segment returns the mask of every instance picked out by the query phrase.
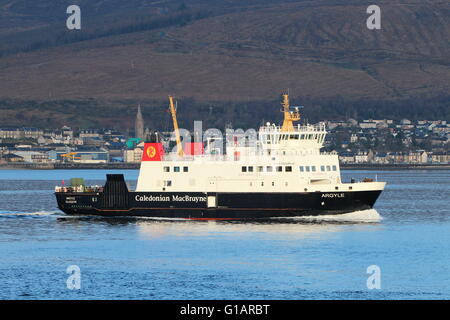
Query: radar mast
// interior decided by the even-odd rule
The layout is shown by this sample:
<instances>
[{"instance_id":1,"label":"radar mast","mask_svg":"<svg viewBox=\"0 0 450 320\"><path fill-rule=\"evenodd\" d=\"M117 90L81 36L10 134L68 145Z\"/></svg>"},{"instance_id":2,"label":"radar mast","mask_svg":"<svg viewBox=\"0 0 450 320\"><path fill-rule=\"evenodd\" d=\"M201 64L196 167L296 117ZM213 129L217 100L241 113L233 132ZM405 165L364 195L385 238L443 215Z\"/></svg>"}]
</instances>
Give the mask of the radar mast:
<instances>
[{"instance_id":1,"label":"radar mast","mask_svg":"<svg viewBox=\"0 0 450 320\"><path fill-rule=\"evenodd\" d=\"M300 120L300 116L299 107L294 107L294 111L290 109L289 96L288 94L283 94L282 97L283 97L282 108L281 112L285 113L284 114L284 119L283 124L281 130L282 131L286 132L287 131L294 131L293 121L298 121Z\"/></svg>"}]
</instances>

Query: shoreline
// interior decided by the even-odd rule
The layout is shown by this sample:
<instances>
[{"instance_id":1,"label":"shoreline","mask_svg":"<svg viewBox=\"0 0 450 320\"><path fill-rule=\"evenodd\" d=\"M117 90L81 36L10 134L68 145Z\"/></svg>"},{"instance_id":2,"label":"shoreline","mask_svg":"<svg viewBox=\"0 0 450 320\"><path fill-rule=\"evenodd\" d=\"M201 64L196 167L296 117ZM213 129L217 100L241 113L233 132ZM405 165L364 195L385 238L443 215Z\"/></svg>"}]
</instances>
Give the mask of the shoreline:
<instances>
[{"instance_id":1,"label":"shoreline","mask_svg":"<svg viewBox=\"0 0 450 320\"><path fill-rule=\"evenodd\" d=\"M71 169L75 170L84 169L108 169L112 170L119 169L140 169L140 163L100 163L96 164L84 163L19 163L21 164L16 163L14 164L0 164L0 169L8 169L15 170L19 169L38 170L54 170Z\"/></svg>"},{"instance_id":2,"label":"shoreline","mask_svg":"<svg viewBox=\"0 0 450 320\"><path fill-rule=\"evenodd\" d=\"M15 163L13 164L10 163L6 164L0 164L0 169L17 170L17 169L38 170L58 170L67 169L80 170L93 169L91 170L101 169L114 170L133 169L138 170L140 167L140 163L101 163L97 164L81 163ZM450 164L341 164L341 170L417 170L450 170Z\"/></svg>"}]
</instances>

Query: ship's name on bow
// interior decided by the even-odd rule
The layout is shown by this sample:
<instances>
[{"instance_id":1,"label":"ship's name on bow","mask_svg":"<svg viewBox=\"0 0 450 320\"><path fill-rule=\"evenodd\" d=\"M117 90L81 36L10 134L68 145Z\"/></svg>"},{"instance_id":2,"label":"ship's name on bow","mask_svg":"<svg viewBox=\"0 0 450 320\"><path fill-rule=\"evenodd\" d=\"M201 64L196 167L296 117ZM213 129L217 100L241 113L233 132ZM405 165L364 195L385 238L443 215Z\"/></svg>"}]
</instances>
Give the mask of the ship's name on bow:
<instances>
[{"instance_id":1,"label":"ship's name on bow","mask_svg":"<svg viewBox=\"0 0 450 320\"><path fill-rule=\"evenodd\" d=\"M135 200L139 202L168 202L172 201L189 202L206 202L206 197L199 196L179 195L166 196L162 195L155 196L151 195L135 195Z\"/></svg>"},{"instance_id":2,"label":"ship's name on bow","mask_svg":"<svg viewBox=\"0 0 450 320\"><path fill-rule=\"evenodd\" d=\"M345 196L345 194L343 193L325 193L320 197L325 198L344 198Z\"/></svg>"}]
</instances>

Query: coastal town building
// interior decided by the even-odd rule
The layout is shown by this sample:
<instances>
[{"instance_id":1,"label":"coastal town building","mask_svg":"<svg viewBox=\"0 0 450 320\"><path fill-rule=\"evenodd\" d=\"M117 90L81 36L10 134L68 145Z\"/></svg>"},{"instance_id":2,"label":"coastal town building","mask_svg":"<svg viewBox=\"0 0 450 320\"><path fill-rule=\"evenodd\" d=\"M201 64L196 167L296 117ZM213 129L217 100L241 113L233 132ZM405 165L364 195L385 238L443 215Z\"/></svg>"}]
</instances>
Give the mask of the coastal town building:
<instances>
[{"instance_id":1,"label":"coastal town building","mask_svg":"<svg viewBox=\"0 0 450 320\"><path fill-rule=\"evenodd\" d=\"M0 139L19 139L24 137L24 131L19 128L12 128L14 127L8 128L0 128Z\"/></svg>"},{"instance_id":2,"label":"coastal town building","mask_svg":"<svg viewBox=\"0 0 450 320\"><path fill-rule=\"evenodd\" d=\"M143 146L139 147L137 147L132 149L128 149L124 151L124 162L131 163L138 163L141 161L143 152Z\"/></svg>"}]
</instances>

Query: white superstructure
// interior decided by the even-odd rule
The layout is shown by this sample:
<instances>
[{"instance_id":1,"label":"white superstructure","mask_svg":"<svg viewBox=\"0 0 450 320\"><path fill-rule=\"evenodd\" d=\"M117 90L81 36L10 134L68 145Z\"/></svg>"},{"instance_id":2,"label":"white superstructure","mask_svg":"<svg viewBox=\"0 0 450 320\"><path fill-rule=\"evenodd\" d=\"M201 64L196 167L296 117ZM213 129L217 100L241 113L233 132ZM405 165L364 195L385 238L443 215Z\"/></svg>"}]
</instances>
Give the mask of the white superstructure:
<instances>
[{"instance_id":1,"label":"white superstructure","mask_svg":"<svg viewBox=\"0 0 450 320\"><path fill-rule=\"evenodd\" d=\"M283 111L285 115L283 126L268 123L259 129L256 140L250 142L244 137L232 137L228 141L225 154L207 146L205 151L200 154L187 155L179 151L161 155L160 161L142 161L136 192L225 192L278 193L360 191L383 190L385 183L369 181L362 183L342 183L341 178L337 153L325 153L320 151L325 140L326 132L325 123L314 125L292 125L301 118L297 108L292 112L289 108L288 96L284 94Z\"/></svg>"}]
</instances>

